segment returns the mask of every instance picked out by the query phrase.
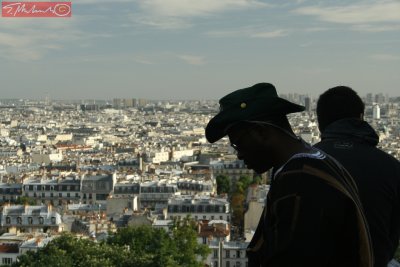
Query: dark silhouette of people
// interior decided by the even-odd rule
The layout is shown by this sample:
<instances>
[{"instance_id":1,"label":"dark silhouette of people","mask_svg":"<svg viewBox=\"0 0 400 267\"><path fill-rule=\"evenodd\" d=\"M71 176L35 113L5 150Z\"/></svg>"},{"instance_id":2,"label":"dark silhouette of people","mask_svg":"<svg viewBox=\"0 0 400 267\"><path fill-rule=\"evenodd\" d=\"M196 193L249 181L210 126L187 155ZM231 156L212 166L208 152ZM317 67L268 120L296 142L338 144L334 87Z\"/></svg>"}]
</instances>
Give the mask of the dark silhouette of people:
<instances>
[{"instance_id":1,"label":"dark silhouette of people","mask_svg":"<svg viewBox=\"0 0 400 267\"><path fill-rule=\"evenodd\" d=\"M354 181L337 161L318 150L313 148L295 135L285 115L291 113L303 111L304 107L295 104L278 97L275 87L268 83L260 83L250 87L237 90L220 99L220 112L210 120L206 128L206 137L212 144L227 135L233 148L237 151L238 158L244 161L248 168L254 169L259 174L273 168L272 180L265 207L256 231L247 251L249 262L248 266L289 267L299 266L372 267L373 258L368 229Z\"/></svg>"},{"instance_id":2,"label":"dark silhouette of people","mask_svg":"<svg viewBox=\"0 0 400 267\"><path fill-rule=\"evenodd\" d=\"M374 266L379 267L387 266L388 262L392 259L399 243L400 233L400 164L398 160L376 147L379 141L378 135L374 130L363 118L365 106L363 102L356 92L347 86L338 86L328 90L321 95L317 103L317 114L319 127L321 134L321 142L315 146L337 159L351 174L357 185L368 223L371 236L375 261Z\"/></svg>"}]
</instances>

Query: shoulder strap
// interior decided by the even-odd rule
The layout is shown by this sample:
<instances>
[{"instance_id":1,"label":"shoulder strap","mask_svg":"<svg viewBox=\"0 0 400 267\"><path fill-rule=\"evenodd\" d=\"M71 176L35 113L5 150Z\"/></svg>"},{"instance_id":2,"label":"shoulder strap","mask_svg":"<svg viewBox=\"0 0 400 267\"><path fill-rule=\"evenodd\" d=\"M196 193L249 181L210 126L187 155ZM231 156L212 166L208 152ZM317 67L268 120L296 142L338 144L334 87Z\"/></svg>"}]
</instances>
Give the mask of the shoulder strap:
<instances>
[{"instance_id":1,"label":"shoulder strap","mask_svg":"<svg viewBox=\"0 0 400 267\"><path fill-rule=\"evenodd\" d=\"M303 174L305 173L321 180L330 186L334 188L343 194L351 200L355 207L356 214L359 233L358 232L360 246L359 249L359 258L360 266L365 267L372 267L374 260L370 234L367 223L360 200L359 200L357 187L351 175L340 165L335 164L336 162L328 160L321 160L318 162L323 162L333 174L324 171L318 168L318 169L310 165L303 165L302 170L291 170L282 172L281 175L288 174Z\"/></svg>"}]
</instances>

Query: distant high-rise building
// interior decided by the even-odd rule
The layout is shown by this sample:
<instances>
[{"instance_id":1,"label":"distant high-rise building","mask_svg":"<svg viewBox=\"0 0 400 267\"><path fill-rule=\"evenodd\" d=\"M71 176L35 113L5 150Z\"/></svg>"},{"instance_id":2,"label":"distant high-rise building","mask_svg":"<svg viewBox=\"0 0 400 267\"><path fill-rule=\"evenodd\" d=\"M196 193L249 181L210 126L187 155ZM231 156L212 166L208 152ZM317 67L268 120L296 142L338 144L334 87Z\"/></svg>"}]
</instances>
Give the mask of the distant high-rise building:
<instances>
[{"instance_id":1,"label":"distant high-rise building","mask_svg":"<svg viewBox=\"0 0 400 267\"><path fill-rule=\"evenodd\" d=\"M378 104L377 104L373 106L373 119L380 119L380 108Z\"/></svg>"},{"instance_id":2,"label":"distant high-rise building","mask_svg":"<svg viewBox=\"0 0 400 267\"><path fill-rule=\"evenodd\" d=\"M304 98L304 101L305 109L307 112L311 112L311 101L310 96L309 98L308 96Z\"/></svg>"},{"instance_id":3,"label":"distant high-rise building","mask_svg":"<svg viewBox=\"0 0 400 267\"><path fill-rule=\"evenodd\" d=\"M113 100L113 107L116 108L125 108L136 107L137 103L137 100L133 98L116 98L114 99Z\"/></svg>"},{"instance_id":4,"label":"distant high-rise building","mask_svg":"<svg viewBox=\"0 0 400 267\"><path fill-rule=\"evenodd\" d=\"M96 104L81 104L80 107L81 110L84 111L97 111L99 110L99 106Z\"/></svg>"},{"instance_id":5,"label":"distant high-rise building","mask_svg":"<svg viewBox=\"0 0 400 267\"><path fill-rule=\"evenodd\" d=\"M48 94L46 94L45 97L45 104L46 106L50 105L51 101L50 99L50 95Z\"/></svg>"},{"instance_id":6,"label":"distant high-rise building","mask_svg":"<svg viewBox=\"0 0 400 267\"><path fill-rule=\"evenodd\" d=\"M124 106L127 107L135 107L136 105L136 99L132 98L130 99L123 99L124 101Z\"/></svg>"},{"instance_id":7,"label":"distant high-rise building","mask_svg":"<svg viewBox=\"0 0 400 267\"><path fill-rule=\"evenodd\" d=\"M384 93L380 93L376 95L375 96L375 102L379 104L381 104L385 102L385 98L383 94Z\"/></svg>"},{"instance_id":8,"label":"distant high-rise building","mask_svg":"<svg viewBox=\"0 0 400 267\"><path fill-rule=\"evenodd\" d=\"M137 101L137 105L138 107L142 107L147 106L145 105L149 102L145 99L138 99Z\"/></svg>"},{"instance_id":9,"label":"distant high-rise building","mask_svg":"<svg viewBox=\"0 0 400 267\"><path fill-rule=\"evenodd\" d=\"M133 99L124 99L124 106L127 107L133 107Z\"/></svg>"},{"instance_id":10,"label":"distant high-rise building","mask_svg":"<svg viewBox=\"0 0 400 267\"><path fill-rule=\"evenodd\" d=\"M366 98L366 102L367 104L371 104L373 101L373 97L372 93L367 93Z\"/></svg>"},{"instance_id":11,"label":"distant high-rise building","mask_svg":"<svg viewBox=\"0 0 400 267\"><path fill-rule=\"evenodd\" d=\"M115 108L119 108L123 107L124 103L123 104L123 99L118 98L114 98L116 99L113 99L113 107Z\"/></svg>"}]
</instances>

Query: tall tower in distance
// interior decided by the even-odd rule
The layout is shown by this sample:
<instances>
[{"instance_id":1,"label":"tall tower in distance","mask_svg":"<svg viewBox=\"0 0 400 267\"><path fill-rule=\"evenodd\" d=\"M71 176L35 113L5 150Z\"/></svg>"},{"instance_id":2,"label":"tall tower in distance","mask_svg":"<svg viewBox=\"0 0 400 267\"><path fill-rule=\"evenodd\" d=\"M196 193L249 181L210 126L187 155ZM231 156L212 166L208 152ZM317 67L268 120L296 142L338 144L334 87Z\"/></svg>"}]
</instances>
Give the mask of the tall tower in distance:
<instances>
[{"instance_id":1,"label":"tall tower in distance","mask_svg":"<svg viewBox=\"0 0 400 267\"><path fill-rule=\"evenodd\" d=\"M47 92L45 95L45 97L44 102L45 106L49 106L50 104L50 94Z\"/></svg>"},{"instance_id":2,"label":"tall tower in distance","mask_svg":"<svg viewBox=\"0 0 400 267\"><path fill-rule=\"evenodd\" d=\"M373 119L377 120L380 119L380 106L377 104L376 103L373 107Z\"/></svg>"},{"instance_id":3,"label":"tall tower in distance","mask_svg":"<svg viewBox=\"0 0 400 267\"><path fill-rule=\"evenodd\" d=\"M307 96L307 97L304 98L304 102L305 108L307 112L311 112L311 98Z\"/></svg>"},{"instance_id":4,"label":"tall tower in distance","mask_svg":"<svg viewBox=\"0 0 400 267\"><path fill-rule=\"evenodd\" d=\"M373 96L372 93L367 93L365 101L366 101L366 104L372 104L373 100Z\"/></svg>"}]
</instances>

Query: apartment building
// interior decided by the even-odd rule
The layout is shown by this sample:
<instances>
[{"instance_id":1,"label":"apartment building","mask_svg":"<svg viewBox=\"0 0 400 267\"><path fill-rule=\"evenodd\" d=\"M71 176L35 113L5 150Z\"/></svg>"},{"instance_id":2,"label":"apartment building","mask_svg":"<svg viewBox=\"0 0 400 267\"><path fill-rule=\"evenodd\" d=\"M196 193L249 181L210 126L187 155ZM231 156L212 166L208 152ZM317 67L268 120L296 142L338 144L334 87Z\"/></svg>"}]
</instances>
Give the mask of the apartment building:
<instances>
[{"instance_id":1,"label":"apartment building","mask_svg":"<svg viewBox=\"0 0 400 267\"><path fill-rule=\"evenodd\" d=\"M221 198L217 198L206 196L177 196L168 200L166 219L171 219L176 218L181 219L189 215L196 220L223 220L229 222L231 218L230 211L230 205L227 199Z\"/></svg>"},{"instance_id":2,"label":"apartment building","mask_svg":"<svg viewBox=\"0 0 400 267\"><path fill-rule=\"evenodd\" d=\"M32 206L24 205L5 205L1 214L1 228L6 231L12 233L35 232L44 232L48 231L59 232L63 230L61 215L56 211L55 211L51 205Z\"/></svg>"},{"instance_id":3,"label":"apartment building","mask_svg":"<svg viewBox=\"0 0 400 267\"><path fill-rule=\"evenodd\" d=\"M21 194L32 199L36 200L36 204L44 204L59 205L77 203L81 202L81 180L76 177L72 177L47 179L38 178L28 179L23 182L22 188L23 190Z\"/></svg>"}]
</instances>

